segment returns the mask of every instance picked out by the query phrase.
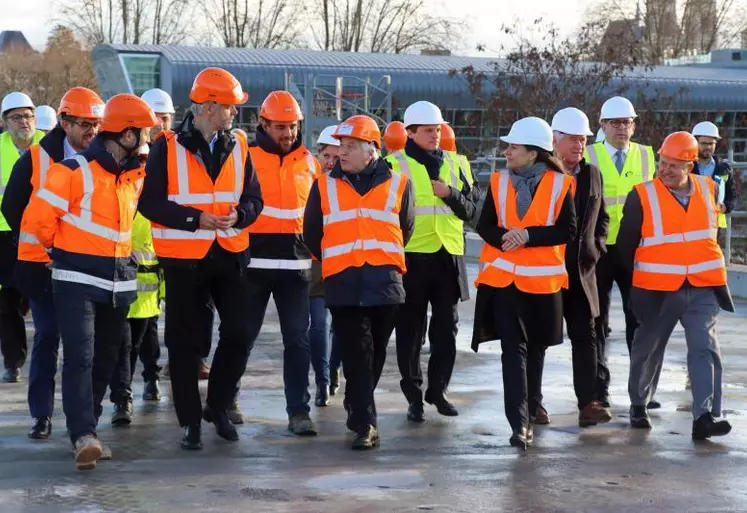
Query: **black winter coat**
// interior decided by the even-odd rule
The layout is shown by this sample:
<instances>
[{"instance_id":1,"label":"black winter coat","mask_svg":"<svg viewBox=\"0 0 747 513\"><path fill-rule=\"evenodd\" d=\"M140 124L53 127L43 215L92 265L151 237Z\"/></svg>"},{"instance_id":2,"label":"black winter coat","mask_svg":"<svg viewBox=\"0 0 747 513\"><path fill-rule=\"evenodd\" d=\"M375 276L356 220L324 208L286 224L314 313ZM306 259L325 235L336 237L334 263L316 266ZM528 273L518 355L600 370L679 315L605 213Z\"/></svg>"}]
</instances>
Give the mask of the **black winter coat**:
<instances>
[{"instance_id":1,"label":"black winter coat","mask_svg":"<svg viewBox=\"0 0 747 513\"><path fill-rule=\"evenodd\" d=\"M328 307L343 306L370 306L400 304L405 301L405 293L400 272L395 266L377 266L365 265L361 267L350 267L340 273L327 277L324 281L325 302ZM324 231L320 192L317 181L312 186L305 210L304 219L304 242L314 257L322 262L321 245ZM378 159L359 174L344 173L341 169L339 163L329 173L330 177L350 183L361 196L391 177L392 172L388 163L382 159ZM412 192L412 184L408 181L402 197L399 219L405 246L413 233L415 220L414 199Z\"/></svg>"}]
</instances>

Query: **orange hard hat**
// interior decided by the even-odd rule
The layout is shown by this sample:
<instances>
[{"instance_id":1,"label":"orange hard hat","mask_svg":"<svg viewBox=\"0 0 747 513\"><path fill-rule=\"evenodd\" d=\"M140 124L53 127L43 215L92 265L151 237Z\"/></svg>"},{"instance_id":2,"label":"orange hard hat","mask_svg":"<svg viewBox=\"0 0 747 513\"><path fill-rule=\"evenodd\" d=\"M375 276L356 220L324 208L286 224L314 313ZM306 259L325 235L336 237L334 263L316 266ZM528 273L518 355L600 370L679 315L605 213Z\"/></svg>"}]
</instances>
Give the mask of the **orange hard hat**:
<instances>
[{"instance_id":1,"label":"orange hard hat","mask_svg":"<svg viewBox=\"0 0 747 513\"><path fill-rule=\"evenodd\" d=\"M339 125L332 136L336 139L340 139L343 137L348 137L368 142L375 144L377 148L381 149L381 134L377 123L370 117L363 115L356 115L349 118Z\"/></svg>"},{"instance_id":2,"label":"orange hard hat","mask_svg":"<svg viewBox=\"0 0 747 513\"><path fill-rule=\"evenodd\" d=\"M102 118L104 113L105 103L96 92L84 87L73 87L65 93L61 100L57 113L60 115L64 114L70 116L84 118Z\"/></svg>"},{"instance_id":3,"label":"orange hard hat","mask_svg":"<svg viewBox=\"0 0 747 513\"><path fill-rule=\"evenodd\" d=\"M262 103L260 113L260 117L270 121L283 122L297 122L303 120L303 116L299 104L291 94L287 91L272 91Z\"/></svg>"},{"instance_id":4,"label":"orange hard hat","mask_svg":"<svg viewBox=\"0 0 747 513\"><path fill-rule=\"evenodd\" d=\"M454 131L450 125L446 123L441 123L441 130L440 147L442 150L452 152L457 150L456 143L456 137Z\"/></svg>"},{"instance_id":5,"label":"orange hard hat","mask_svg":"<svg viewBox=\"0 0 747 513\"><path fill-rule=\"evenodd\" d=\"M203 70L195 77L190 94L190 99L195 103L200 104L213 101L218 104L225 105L239 105L247 102L249 95L243 91L240 83L232 74L222 68L210 67Z\"/></svg>"},{"instance_id":6,"label":"orange hard hat","mask_svg":"<svg viewBox=\"0 0 747 513\"><path fill-rule=\"evenodd\" d=\"M154 113L148 104L139 97L132 94L125 93L116 95L107 102L105 108L100 131L118 133L128 128L151 128L157 125L157 119Z\"/></svg>"},{"instance_id":7,"label":"orange hard hat","mask_svg":"<svg viewBox=\"0 0 747 513\"><path fill-rule=\"evenodd\" d=\"M404 124L400 121L391 121L386 127L384 134L384 143L388 152L398 151L404 149L407 139L407 132Z\"/></svg>"},{"instance_id":8,"label":"orange hard hat","mask_svg":"<svg viewBox=\"0 0 747 513\"><path fill-rule=\"evenodd\" d=\"M671 159L683 161L695 161L698 157L698 153L699 147L696 138L688 132L683 131L673 133L666 137L659 150L658 154Z\"/></svg>"}]
</instances>

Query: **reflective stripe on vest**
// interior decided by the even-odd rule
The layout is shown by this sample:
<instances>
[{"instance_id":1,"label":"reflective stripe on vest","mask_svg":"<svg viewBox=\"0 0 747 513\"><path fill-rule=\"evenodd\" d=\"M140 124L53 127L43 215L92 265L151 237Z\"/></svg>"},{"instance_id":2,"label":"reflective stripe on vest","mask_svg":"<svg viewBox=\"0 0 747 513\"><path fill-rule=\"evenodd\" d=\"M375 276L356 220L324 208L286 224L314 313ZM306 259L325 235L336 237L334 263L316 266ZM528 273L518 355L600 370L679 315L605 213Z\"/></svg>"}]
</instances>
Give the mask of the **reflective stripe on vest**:
<instances>
[{"instance_id":1,"label":"reflective stripe on vest","mask_svg":"<svg viewBox=\"0 0 747 513\"><path fill-rule=\"evenodd\" d=\"M234 202L238 203L243 190L244 171L243 164L241 157L241 148L239 144L235 144L232 153L234 161L234 190L230 192L194 193L189 193L189 182L187 158L185 147L177 142L176 146L177 177L178 175L178 193L173 195L168 195L169 200L183 205L185 204L202 205L206 204Z\"/></svg>"},{"instance_id":2,"label":"reflective stripe on vest","mask_svg":"<svg viewBox=\"0 0 747 513\"><path fill-rule=\"evenodd\" d=\"M399 174L393 173L384 211L366 208L361 208L341 211L339 204L336 180L326 175L328 200L330 205L330 214L323 216L323 221L325 227L329 224L348 220L352 220L359 216L399 225L399 216L393 212L396 206L398 188L402 178Z\"/></svg>"},{"instance_id":3,"label":"reflective stripe on vest","mask_svg":"<svg viewBox=\"0 0 747 513\"><path fill-rule=\"evenodd\" d=\"M255 258L251 258L248 268L279 270L302 270L311 269L312 263L312 259L277 259Z\"/></svg>"},{"instance_id":4,"label":"reflective stripe on vest","mask_svg":"<svg viewBox=\"0 0 747 513\"><path fill-rule=\"evenodd\" d=\"M52 205L66 212L60 219L80 230L117 243L129 241L131 234L130 230L121 232L96 223L92 221L92 208L91 204L94 191L94 178L88 162L82 155L75 155L74 158L80 167L83 184L82 196L80 202L80 215L75 215L69 212L69 202L43 187L37 192L38 197L45 200Z\"/></svg>"},{"instance_id":5,"label":"reflective stripe on vest","mask_svg":"<svg viewBox=\"0 0 747 513\"><path fill-rule=\"evenodd\" d=\"M52 279L60 281L89 285L115 293L137 291L137 280L119 281L115 282L80 272L53 268L52 271Z\"/></svg>"}]
</instances>

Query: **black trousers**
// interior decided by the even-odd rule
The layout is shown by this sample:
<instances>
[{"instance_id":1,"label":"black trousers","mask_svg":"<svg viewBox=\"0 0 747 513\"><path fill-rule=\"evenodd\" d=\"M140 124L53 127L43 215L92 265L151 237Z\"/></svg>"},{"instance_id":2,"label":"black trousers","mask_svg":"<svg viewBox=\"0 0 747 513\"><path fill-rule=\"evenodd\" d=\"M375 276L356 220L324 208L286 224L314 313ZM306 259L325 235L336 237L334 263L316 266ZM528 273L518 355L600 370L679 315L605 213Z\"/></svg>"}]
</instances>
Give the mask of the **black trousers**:
<instances>
[{"instance_id":1,"label":"black trousers","mask_svg":"<svg viewBox=\"0 0 747 513\"><path fill-rule=\"evenodd\" d=\"M428 365L428 388L427 395L437 396L444 393L449 385L456 359L456 339L458 328L458 312L459 290L457 271L452 256L443 249L431 255L418 255L407 260L408 272L404 278L406 302L400 306L396 330L396 340L397 360L401 378L400 385L403 393L409 403L423 402L423 377L420 362L421 352L427 328L431 354ZM427 321L427 312L429 303L431 307L430 326Z\"/></svg>"},{"instance_id":2,"label":"black trousers","mask_svg":"<svg viewBox=\"0 0 747 513\"><path fill-rule=\"evenodd\" d=\"M219 341L214 355L208 384L207 405L216 410L225 410L231 406L238 383L245 370L250 350L249 317L245 311L249 296L246 277L240 269L219 265L206 258L194 269L165 267L166 293L166 321L165 342L169 352L169 364L173 399L179 424L183 426L200 424L202 415L202 406L198 385L198 373L205 347L205 336L212 328L213 315L209 306L212 300L220 316Z\"/></svg>"},{"instance_id":3,"label":"black trousers","mask_svg":"<svg viewBox=\"0 0 747 513\"><path fill-rule=\"evenodd\" d=\"M330 307L333 328L340 346L343 370L346 380L345 403L350 413L352 426L377 426L377 417L374 399L374 392L382 373L386 357L386 350L390 336L394 328L398 309L396 305L382 305L369 307L347 306Z\"/></svg>"},{"instance_id":4,"label":"black trousers","mask_svg":"<svg viewBox=\"0 0 747 513\"><path fill-rule=\"evenodd\" d=\"M596 394L598 400L607 401L609 396L610 373L607 365L606 352L606 328L609 324L609 314L613 284L617 284L620 290L626 326L626 340L629 353L632 342L638 324L629 303L630 290L632 285L632 273L625 268L622 263L615 245L607 245L607 252L601 257L596 266L597 285L600 305L600 316L597 320L595 329L598 342L598 373Z\"/></svg>"},{"instance_id":5,"label":"black trousers","mask_svg":"<svg viewBox=\"0 0 747 513\"><path fill-rule=\"evenodd\" d=\"M3 355L5 368L21 368L25 363L27 355L27 342L25 322L24 317L30 308L28 302L17 289L3 286L0 290L0 349Z\"/></svg>"},{"instance_id":6,"label":"black trousers","mask_svg":"<svg viewBox=\"0 0 747 513\"><path fill-rule=\"evenodd\" d=\"M572 348L573 382L579 410L583 408L595 399L595 391L597 380L598 353L597 348L599 342L596 332L596 319L592 317L588 302L580 283L572 280L568 289L563 291L563 311Z\"/></svg>"},{"instance_id":7,"label":"black trousers","mask_svg":"<svg viewBox=\"0 0 747 513\"><path fill-rule=\"evenodd\" d=\"M160 347L158 337L158 317L150 318L129 318L124 330L122 343L116 368L110 384L110 400L115 404L132 400L132 382L138 358L139 357L143 365L142 377L145 382L159 380L159 373L161 369L158 364L160 356Z\"/></svg>"}]
</instances>

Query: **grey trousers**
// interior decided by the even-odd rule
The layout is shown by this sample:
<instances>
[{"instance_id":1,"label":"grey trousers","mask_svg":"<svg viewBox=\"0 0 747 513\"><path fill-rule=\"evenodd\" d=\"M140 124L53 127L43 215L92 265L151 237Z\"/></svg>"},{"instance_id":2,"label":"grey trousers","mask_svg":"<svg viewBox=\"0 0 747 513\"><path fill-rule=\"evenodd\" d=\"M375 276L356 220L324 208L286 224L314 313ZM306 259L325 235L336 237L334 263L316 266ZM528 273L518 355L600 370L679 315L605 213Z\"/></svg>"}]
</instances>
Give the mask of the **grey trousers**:
<instances>
[{"instance_id":1,"label":"grey trousers","mask_svg":"<svg viewBox=\"0 0 747 513\"><path fill-rule=\"evenodd\" d=\"M686 287L674 292L649 291L633 287L631 293L631 306L640 324L633 339L628 387L631 405L638 406L646 405L661 372L666 347L672 332L678 322L684 327L686 337L688 370L692 385L692 414L695 419L711 411L715 417L721 416L722 382L722 365L720 351L715 329L717 317L720 309L714 289Z\"/></svg>"}]
</instances>

